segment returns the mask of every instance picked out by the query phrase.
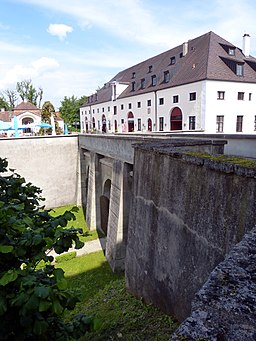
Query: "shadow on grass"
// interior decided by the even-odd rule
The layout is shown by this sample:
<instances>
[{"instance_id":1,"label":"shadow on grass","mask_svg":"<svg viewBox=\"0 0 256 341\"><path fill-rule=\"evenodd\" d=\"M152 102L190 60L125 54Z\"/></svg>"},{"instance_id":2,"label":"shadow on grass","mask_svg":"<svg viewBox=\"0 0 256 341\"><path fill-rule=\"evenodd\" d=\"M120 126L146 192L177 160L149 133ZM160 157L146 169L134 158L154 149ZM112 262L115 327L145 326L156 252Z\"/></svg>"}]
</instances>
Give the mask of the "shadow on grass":
<instances>
[{"instance_id":1,"label":"shadow on grass","mask_svg":"<svg viewBox=\"0 0 256 341\"><path fill-rule=\"evenodd\" d=\"M158 309L150 305L145 305L142 301L137 299L127 292L125 286L124 273L113 273L104 256L103 252L97 252L87 255L78 257L63 263L59 265L65 272L66 277L69 283L69 287L81 300L73 311L66 314L66 318L68 319L79 313L94 317L94 331L86 334L81 339L81 341L120 340L126 341L130 340L134 341L139 340L155 340L160 341L168 340L171 334L177 326L170 316L167 316Z\"/></svg>"}]
</instances>

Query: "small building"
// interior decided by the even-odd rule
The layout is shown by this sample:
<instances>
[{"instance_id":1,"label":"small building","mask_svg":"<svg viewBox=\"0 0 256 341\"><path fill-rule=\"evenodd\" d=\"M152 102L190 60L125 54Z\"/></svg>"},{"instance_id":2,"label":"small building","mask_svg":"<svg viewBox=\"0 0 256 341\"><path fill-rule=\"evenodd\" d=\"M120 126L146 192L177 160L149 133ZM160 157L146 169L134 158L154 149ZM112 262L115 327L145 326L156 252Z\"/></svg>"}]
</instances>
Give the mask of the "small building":
<instances>
[{"instance_id":1,"label":"small building","mask_svg":"<svg viewBox=\"0 0 256 341\"><path fill-rule=\"evenodd\" d=\"M188 132L240 134L256 134L256 114L255 110L256 98L256 59L250 55L250 37L247 33L243 37L243 50L235 46L211 31L198 37L122 71L115 76L93 95L89 96L87 101L80 109L81 132L95 131L116 133L171 132Z\"/></svg>"}]
</instances>

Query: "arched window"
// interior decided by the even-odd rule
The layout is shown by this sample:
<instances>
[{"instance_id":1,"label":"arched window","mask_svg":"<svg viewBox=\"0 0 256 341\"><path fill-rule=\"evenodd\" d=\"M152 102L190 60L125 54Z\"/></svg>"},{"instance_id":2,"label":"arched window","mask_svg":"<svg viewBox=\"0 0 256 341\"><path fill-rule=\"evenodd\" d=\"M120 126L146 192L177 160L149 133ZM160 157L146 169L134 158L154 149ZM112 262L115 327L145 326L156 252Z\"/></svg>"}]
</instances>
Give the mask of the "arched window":
<instances>
[{"instance_id":1,"label":"arched window","mask_svg":"<svg viewBox=\"0 0 256 341\"><path fill-rule=\"evenodd\" d=\"M172 109L170 117L170 129L173 130L182 130L182 112L180 108L176 107Z\"/></svg>"},{"instance_id":2,"label":"arched window","mask_svg":"<svg viewBox=\"0 0 256 341\"><path fill-rule=\"evenodd\" d=\"M106 133L107 129L107 123L105 115L103 113L102 118L102 132L105 133Z\"/></svg>"},{"instance_id":3,"label":"arched window","mask_svg":"<svg viewBox=\"0 0 256 341\"><path fill-rule=\"evenodd\" d=\"M128 132L133 132L134 130L134 116L132 112L129 112L128 115Z\"/></svg>"}]
</instances>

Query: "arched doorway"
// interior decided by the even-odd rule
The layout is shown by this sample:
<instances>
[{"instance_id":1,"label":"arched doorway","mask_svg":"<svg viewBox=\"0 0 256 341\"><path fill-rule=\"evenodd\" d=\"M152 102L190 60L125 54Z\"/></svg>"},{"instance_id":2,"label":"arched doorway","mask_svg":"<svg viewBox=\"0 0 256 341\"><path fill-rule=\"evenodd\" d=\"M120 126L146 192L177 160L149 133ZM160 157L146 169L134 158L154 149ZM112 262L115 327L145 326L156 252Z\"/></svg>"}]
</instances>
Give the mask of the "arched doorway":
<instances>
[{"instance_id":1,"label":"arched doorway","mask_svg":"<svg viewBox=\"0 0 256 341\"><path fill-rule=\"evenodd\" d=\"M182 130L182 112L180 108L176 107L172 109L170 117L170 129L173 130Z\"/></svg>"},{"instance_id":2,"label":"arched doorway","mask_svg":"<svg viewBox=\"0 0 256 341\"><path fill-rule=\"evenodd\" d=\"M105 115L103 113L102 118L102 132L105 133L106 133L107 129L107 124Z\"/></svg>"},{"instance_id":3,"label":"arched doorway","mask_svg":"<svg viewBox=\"0 0 256 341\"><path fill-rule=\"evenodd\" d=\"M29 117L24 117L22 120L22 125L27 127L24 130L23 128L23 133L27 134L31 134L32 132L30 125L34 123L34 122L33 118Z\"/></svg>"},{"instance_id":4,"label":"arched doorway","mask_svg":"<svg viewBox=\"0 0 256 341\"><path fill-rule=\"evenodd\" d=\"M128 115L128 132L133 132L134 130L134 116L132 112L129 112Z\"/></svg>"},{"instance_id":5,"label":"arched doorway","mask_svg":"<svg viewBox=\"0 0 256 341\"><path fill-rule=\"evenodd\" d=\"M116 121L115 119L114 124L115 133L118 132L117 123L117 119Z\"/></svg>"},{"instance_id":6,"label":"arched doorway","mask_svg":"<svg viewBox=\"0 0 256 341\"><path fill-rule=\"evenodd\" d=\"M101 223L101 228L102 230L105 234L107 236L108 219L109 213L110 192L111 188L111 180L109 179L105 181L103 190L103 194L100 198L100 205Z\"/></svg>"},{"instance_id":7,"label":"arched doorway","mask_svg":"<svg viewBox=\"0 0 256 341\"><path fill-rule=\"evenodd\" d=\"M152 131L152 121L149 117L148 122L148 131Z\"/></svg>"}]
</instances>

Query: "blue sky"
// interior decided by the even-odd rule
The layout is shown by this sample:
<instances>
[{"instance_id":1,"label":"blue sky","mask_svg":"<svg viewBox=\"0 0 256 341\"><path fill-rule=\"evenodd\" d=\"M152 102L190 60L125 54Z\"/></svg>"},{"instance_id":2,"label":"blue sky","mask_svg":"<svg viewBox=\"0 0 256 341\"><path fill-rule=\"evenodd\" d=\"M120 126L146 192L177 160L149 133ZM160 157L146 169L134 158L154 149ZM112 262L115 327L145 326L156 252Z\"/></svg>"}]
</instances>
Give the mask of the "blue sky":
<instances>
[{"instance_id":1,"label":"blue sky","mask_svg":"<svg viewBox=\"0 0 256 341\"><path fill-rule=\"evenodd\" d=\"M43 101L51 100L57 111L64 97L90 95L121 70L203 34L210 31L214 32L235 45L242 48L242 37L245 33L249 33L251 37L251 54L256 56L256 6L254 0L210 0L206 1L198 0L157 0L25 0L0 0L0 92L9 89L15 89L17 81L31 79L35 88L42 87L44 91Z\"/></svg>"}]
</instances>

